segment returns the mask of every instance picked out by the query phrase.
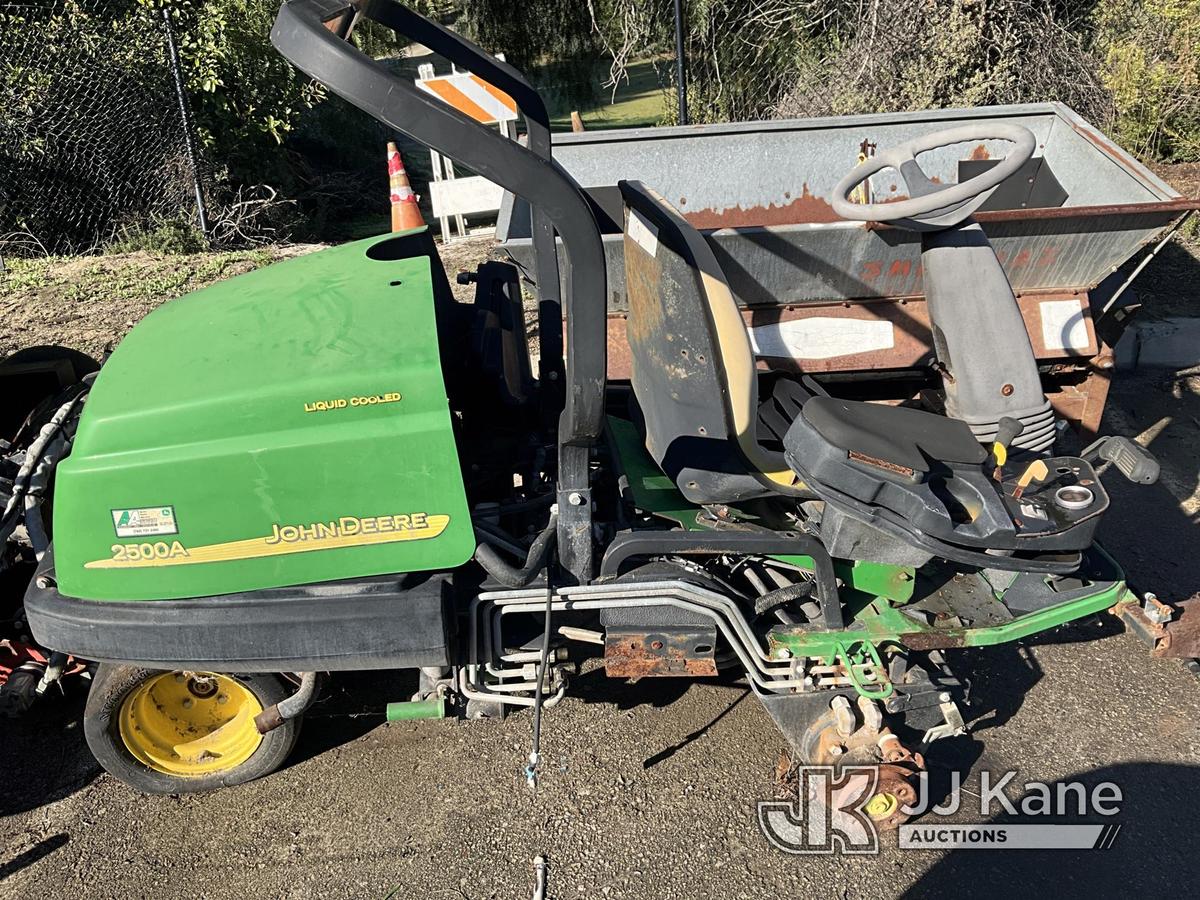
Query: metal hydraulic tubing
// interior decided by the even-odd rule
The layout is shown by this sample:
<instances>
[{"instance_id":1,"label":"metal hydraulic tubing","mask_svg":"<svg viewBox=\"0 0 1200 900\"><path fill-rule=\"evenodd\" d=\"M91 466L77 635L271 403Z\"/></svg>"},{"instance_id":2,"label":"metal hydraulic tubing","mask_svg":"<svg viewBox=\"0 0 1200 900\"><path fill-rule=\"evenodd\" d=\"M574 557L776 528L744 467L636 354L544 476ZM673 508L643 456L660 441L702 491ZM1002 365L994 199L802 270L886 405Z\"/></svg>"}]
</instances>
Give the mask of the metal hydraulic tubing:
<instances>
[{"instance_id":1,"label":"metal hydraulic tubing","mask_svg":"<svg viewBox=\"0 0 1200 900\"><path fill-rule=\"evenodd\" d=\"M670 596L661 595L650 598L636 597L616 597L594 600L580 600L570 599L553 601L553 608L558 611L593 610L625 606L654 605L669 606L702 614L712 620L722 634L730 643L748 677L761 688L769 690L790 690L805 687L802 679L789 677L790 666L766 667L751 657L728 622L716 612ZM500 601L502 610L513 613L531 613L544 609L544 601L540 600L521 603L514 600ZM478 670L478 665L468 665L465 670L469 678L472 670ZM755 644L756 657L763 655L761 647ZM513 685L510 690L519 690L523 688Z\"/></svg>"},{"instance_id":2,"label":"metal hydraulic tubing","mask_svg":"<svg viewBox=\"0 0 1200 900\"><path fill-rule=\"evenodd\" d=\"M787 677L789 666L780 666L759 643L742 613L730 598L682 581L657 582L619 582L563 589L556 593L564 602L569 605L560 608L580 609L603 608L607 605L666 605L704 613L715 621L734 647L747 670L755 670L768 677L779 676ZM472 603L468 619L471 631L469 639L469 668L478 668L480 606L488 602L512 610L511 604L529 602L531 611L544 602L542 589L487 592L478 596ZM485 653L491 654L492 648L485 644Z\"/></svg>"},{"instance_id":3,"label":"metal hydraulic tubing","mask_svg":"<svg viewBox=\"0 0 1200 900\"><path fill-rule=\"evenodd\" d=\"M921 233L923 278L936 356L943 366L947 414L965 421L982 443L994 440L1000 418L1007 416L1019 420L1026 428L1013 445L1033 450L1046 450L1054 440L1054 418L1044 394L1029 336L1010 284L979 224L972 219L948 229Z\"/></svg>"},{"instance_id":4,"label":"metal hydraulic tubing","mask_svg":"<svg viewBox=\"0 0 1200 900\"><path fill-rule=\"evenodd\" d=\"M832 560L821 544L813 537L793 532L738 532L693 531L689 532L634 532L618 536L608 547L601 565L601 575L615 576L620 574L624 562L635 556L653 554L706 554L728 552L747 554L780 555L804 554L811 557L824 626L830 629L841 629L845 624Z\"/></svg>"}]
</instances>

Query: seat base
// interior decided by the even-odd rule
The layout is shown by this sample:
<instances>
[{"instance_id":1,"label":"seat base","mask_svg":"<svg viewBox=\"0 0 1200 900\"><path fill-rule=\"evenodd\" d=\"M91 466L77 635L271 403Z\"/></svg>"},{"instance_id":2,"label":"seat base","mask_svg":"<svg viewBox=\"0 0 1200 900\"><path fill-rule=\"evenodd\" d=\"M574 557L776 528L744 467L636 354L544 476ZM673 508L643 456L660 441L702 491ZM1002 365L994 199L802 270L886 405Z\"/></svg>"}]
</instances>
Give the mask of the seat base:
<instances>
[{"instance_id":1,"label":"seat base","mask_svg":"<svg viewBox=\"0 0 1200 900\"><path fill-rule=\"evenodd\" d=\"M979 466L987 459L987 453L965 422L921 410L851 401L827 397L814 397L803 405L801 416L831 444L854 454L910 470L914 473L928 473L939 464Z\"/></svg>"},{"instance_id":2,"label":"seat base","mask_svg":"<svg viewBox=\"0 0 1200 900\"><path fill-rule=\"evenodd\" d=\"M966 423L915 410L873 406L817 396L807 402L784 438L785 457L794 470L823 502L871 528L935 554L962 561L988 553L1025 555L1074 553L1089 546L1100 517L1109 504L1107 495L1089 463L1073 456L1044 459L1049 475L1026 488L1022 497L1015 497L1019 466L1005 472L1003 485L992 479L986 450L975 442ZM1088 500L1083 506L1060 502L1057 492L1073 485L1083 486Z\"/></svg>"}]
</instances>

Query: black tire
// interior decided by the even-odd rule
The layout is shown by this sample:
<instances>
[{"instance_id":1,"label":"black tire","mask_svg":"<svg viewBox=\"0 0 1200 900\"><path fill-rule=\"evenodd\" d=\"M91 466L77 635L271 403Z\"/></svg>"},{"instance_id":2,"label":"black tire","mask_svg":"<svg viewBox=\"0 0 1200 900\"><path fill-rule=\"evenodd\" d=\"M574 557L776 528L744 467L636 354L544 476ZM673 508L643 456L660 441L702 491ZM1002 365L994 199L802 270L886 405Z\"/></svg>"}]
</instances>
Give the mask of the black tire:
<instances>
[{"instance_id":1,"label":"black tire","mask_svg":"<svg viewBox=\"0 0 1200 900\"><path fill-rule=\"evenodd\" d=\"M190 793L207 791L251 781L275 771L286 761L298 738L301 717L289 720L262 737L262 741L250 757L240 764L227 770L192 776L171 774L156 770L137 759L126 745L120 732L119 719L123 703L134 690L164 672L130 665L102 663L98 665L84 711L83 728L87 744L101 766L111 775L137 790L148 793ZM264 709L281 701L296 690L278 674L240 674L226 676L233 678L254 695Z\"/></svg>"}]
</instances>

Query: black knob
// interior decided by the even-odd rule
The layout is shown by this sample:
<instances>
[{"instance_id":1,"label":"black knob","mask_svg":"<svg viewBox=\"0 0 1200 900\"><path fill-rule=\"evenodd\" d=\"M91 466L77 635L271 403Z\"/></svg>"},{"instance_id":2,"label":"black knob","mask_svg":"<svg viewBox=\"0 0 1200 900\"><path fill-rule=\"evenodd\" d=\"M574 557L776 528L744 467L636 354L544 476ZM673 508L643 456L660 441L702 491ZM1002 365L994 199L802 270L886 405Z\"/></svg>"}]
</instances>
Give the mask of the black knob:
<instances>
[{"instance_id":1,"label":"black knob","mask_svg":"<svg viewBox=\"0 0 1200 900\"><path fill-rule=\"evenodd\" d=\"M1000 444L1006 448L1022 433L1025 427L1023 423L1014 418L1005 416L1001 418L998 423L998 430L995 438L995 442Z\"/></svg>"}]
</instances>

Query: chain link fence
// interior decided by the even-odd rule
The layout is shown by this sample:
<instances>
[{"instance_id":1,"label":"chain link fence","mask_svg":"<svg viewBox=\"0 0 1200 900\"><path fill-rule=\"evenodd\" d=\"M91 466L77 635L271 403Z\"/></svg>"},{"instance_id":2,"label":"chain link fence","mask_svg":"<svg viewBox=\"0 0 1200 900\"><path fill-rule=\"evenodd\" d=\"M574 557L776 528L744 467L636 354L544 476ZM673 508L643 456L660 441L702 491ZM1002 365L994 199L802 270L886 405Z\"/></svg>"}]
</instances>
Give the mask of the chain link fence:
<instances>
[{"instance_id":1,"label":"chain link fence","mask_svg":"<svg viewBox=\"0 0 1200 900\"><path fill-rule=\"evenodd\" d=\"M18 3L0 1L0 190L0 253L32 255L85 252L103 245L128 228L142 229L154 223L196 221L195 184L187 150L186 125L177 96L163 18L127 0L52 0Z\"/></svg>"}]
</instances>

